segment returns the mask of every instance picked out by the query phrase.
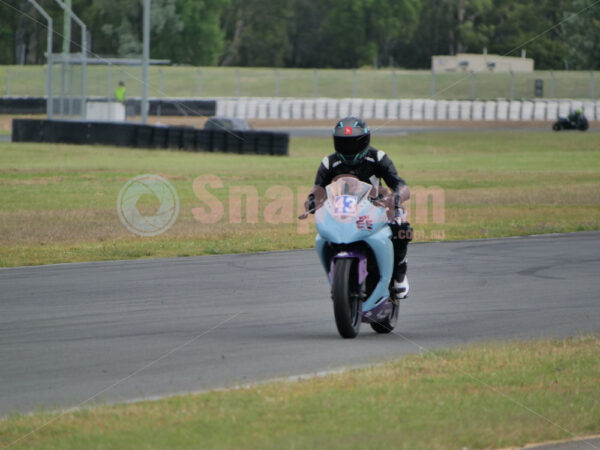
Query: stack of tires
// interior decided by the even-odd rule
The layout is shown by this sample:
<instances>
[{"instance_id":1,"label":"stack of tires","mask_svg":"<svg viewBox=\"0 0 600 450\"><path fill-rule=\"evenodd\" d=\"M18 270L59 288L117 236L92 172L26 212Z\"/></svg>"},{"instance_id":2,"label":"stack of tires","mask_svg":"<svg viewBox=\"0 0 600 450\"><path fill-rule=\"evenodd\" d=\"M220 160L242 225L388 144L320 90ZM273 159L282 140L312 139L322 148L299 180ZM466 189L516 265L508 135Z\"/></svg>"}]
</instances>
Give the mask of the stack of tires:
<instances>
[{"instance_id":1,"label":"stack of tires","mask_svg":"<svg viewBox=\"0 0 600 450\"><path fill-rule=\"evenodd\" d=\"M252 155L271 155L284 156L288 154L289 138L288 133L251 130L237 131L197 129L181 126L146 125L127 123L70 121L24 119L13 119L12 142L46 142L57 143L110 145L143 148L168 149L201 152L219 152Z\"/></svg>"}]
</instances>

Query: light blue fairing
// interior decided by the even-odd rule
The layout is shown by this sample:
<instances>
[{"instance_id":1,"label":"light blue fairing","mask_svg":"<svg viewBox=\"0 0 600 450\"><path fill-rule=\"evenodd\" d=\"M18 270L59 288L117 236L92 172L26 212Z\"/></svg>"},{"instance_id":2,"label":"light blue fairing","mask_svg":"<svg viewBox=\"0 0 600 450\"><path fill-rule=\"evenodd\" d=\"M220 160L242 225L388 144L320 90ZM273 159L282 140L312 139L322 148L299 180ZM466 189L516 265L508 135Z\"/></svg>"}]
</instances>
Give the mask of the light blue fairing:
<instances>
[{"instance_id":1,"label":"light blue fairing","mask_svg":"<svg viewBox=\"0 0 600 450\"><path fill-rule=\"evenodd\" d=\"M375 256L380 275L380 279L373 292L363 304L363 313L369 311L389 297L389 284L392 276L394 257L393 245L391 241L391 231L387 223L387 216L384 208L374 206L369 200L365 199L359 203L360 214L353 217L347 217L342 220L333 216L331 212L332 206L329 199L323 207L316 211L315 220L318 234L316 238L316 248L325 271L329 274L330 262L324 253L325 243L346 244L363 241L369 245ZM368 216L372 222L372 230L364 229L359 229L356 222L359 216Z\"/></svg>"}]
</instances>

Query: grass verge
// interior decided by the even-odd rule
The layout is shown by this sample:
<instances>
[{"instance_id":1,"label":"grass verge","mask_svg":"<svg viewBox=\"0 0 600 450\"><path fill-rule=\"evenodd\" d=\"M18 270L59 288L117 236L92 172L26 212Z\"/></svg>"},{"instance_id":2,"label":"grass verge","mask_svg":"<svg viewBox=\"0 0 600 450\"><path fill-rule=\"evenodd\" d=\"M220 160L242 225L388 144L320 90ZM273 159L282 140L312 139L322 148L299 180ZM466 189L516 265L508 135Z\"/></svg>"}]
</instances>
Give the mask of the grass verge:
<instances>
[{"instance_id":1,"label":"grass verge","mask_svg":"<svg viewBox=\"0 0 600 450\"><path fill-rule=\"evenodd\" d=\"M331 152L331 139L292 139L290 156L286 158L63 145L0 143L0 266L10 266L147 257L189 256L207 254L305 248L314 245L314 226L306 227L295 220L322 157ZM498 132L455 132L413 135L396 138L373 137L373 145L386 151L413 190L409 217L416 230L418 241L480 238L600 229L600 151L597 134L570 133ZM174 185L180 200L179 215L175 225L162 235L150 238L136 236L123 226L117 214L116 201L122 187L131 178L144 173L155 173L165 177ZM193 208L211 209L194 191L194 178L207 175L217 176L224 186L206 189L223 205L223 217L215 224L199 223ZM245 196L239 222L235 218L237 189L257 198L256 207L248 209ZM145 215L153 214L158 209L158 198L145 195L137 205ZM284 199L282 207L276 211L275 223L269 223L264 217L277 196ZM274 188L276 195L268 198L268 188Z\"/></svg>"},{"instance_id":2,"label":"grass verge","mask_svg":"<svg viewBox=\"0 0 600 450\"><path fill-rule=\"evenodd\" d=\"M597 335L576 338L479 344L456 349L435 351L411 356L384 365L295 382L276 382L242 389L173 397L151 402L96 407L63 414L36 413L30 416L15 415L0 423L0 446L8 444L48 422L47 426L32 434L14 447L55 448L402 448L410 449L479 448L497 448L598 433L600 429L600 387L597 376L600 371L600 339Z\"/></svg>"}]
</instances>

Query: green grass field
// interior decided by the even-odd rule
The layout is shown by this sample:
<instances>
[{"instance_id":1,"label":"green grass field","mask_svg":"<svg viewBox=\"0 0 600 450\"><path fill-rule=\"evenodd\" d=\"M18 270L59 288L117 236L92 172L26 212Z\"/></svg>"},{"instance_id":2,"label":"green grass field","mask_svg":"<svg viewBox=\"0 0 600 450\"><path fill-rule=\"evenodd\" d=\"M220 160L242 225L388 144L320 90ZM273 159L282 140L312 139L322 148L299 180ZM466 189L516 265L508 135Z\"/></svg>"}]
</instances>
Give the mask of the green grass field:
<instances>
[{"instance_id":1,"label":"green grass field","mask_svg":"<svg viewBox=\"0 0 600 450\"><path fill-rule=\"evenodd\" d=\"M80 261L177 256L307 248L314 246L314 226L295 220L322 157L331 151L330 139L292 139L290 157L272 157L64 145L0 143L0 267ZM524 132L449 132L373 139L373 144L389 153L401 174L413 189L413 201L409 209L409 217L417 232L417 240L467 239L600 229L600 147L597 134L589 133L560 134ZM140 237L127 230L118 218L116 203L119 192L128 179L146 173L159 174L171 181L180 198L180 212L175 225L159 237ZM208 209L208 205L194 194L194 178L208 175L218 176L224 187L207 189L223 204L224 216L216 225L197 222L193 208ZM230 194L239 188L246 191L256 189L258 196L257 223L249 223L253 215L242 214L241 223L229 223ZM289 223L267 223L263 215L273 200L266 198L265 193L272 185L282 195L290 196L279 218ZM427 209L416 205L417 197L427 188L433 188L438 194ZM158 199L147 195L138 205L144 215L151 215L158 207Z\"/></svg>"},{"instance_id":2,"label":"green grass field","mask_svg":"<svg viewBox=\"0 0 600 450\"><path fill-rule=\"evenodd\" d=\"M319 69L317 73L317 88L315 92L315 72L311 69L284 69L260 68L210 67L176 67L151 67L149 95L156 97L228 97L243 96L266 97L319 97L342 98L355 96L361 98L430 98L432 86L431 72L427 70L395 70L395 90L394 85L394 72L390 69L362 69L356 71L356 81L352 70L336 69ZM595 73L594 80L586 71L554 72L554 82L552 73L548 71L538 71L530 73L516 73L514 80L514 98L533 98L535 78L544 80L544 98L575 98L588 99L592 94L600 92L600 72ZM434 90L438 99L484 99L511 98L511 79L508 73L485 73L475 74L472 87L471 74L461 73L436 73ZM88 71L88 96L112 96L119 79L126 82L128 96L141 96L141 67L120 67L89 66ZM0 66L0 94L5 95L42 96L45 92L45 66ZM81 73L79 67L73 67L73 96L81 93ZM60 67L54 66L54 94L60 93ZM279 81L278 91L276 79L278 75Z\"/></svg>"},{"instance_id":3,"label":"green grass field","mask_svg":"<svg viewBox=\"0 0 600 450\"><path fill-rule=\"evenodd\" d=\"M14 415L0 422L0 446L9 444L31 432L12 448L56 449L61 448L259 448L269 449L350 448L458 449L500 448L528 443L590 435L600 432L599 338L589 336L560 340L478 344L461 348L423 353L378 366L294 382L275 382L248 388L172 397L157 401L97 407L65 413L37 413L26 416Z\"/></svg>"}]
</instances>

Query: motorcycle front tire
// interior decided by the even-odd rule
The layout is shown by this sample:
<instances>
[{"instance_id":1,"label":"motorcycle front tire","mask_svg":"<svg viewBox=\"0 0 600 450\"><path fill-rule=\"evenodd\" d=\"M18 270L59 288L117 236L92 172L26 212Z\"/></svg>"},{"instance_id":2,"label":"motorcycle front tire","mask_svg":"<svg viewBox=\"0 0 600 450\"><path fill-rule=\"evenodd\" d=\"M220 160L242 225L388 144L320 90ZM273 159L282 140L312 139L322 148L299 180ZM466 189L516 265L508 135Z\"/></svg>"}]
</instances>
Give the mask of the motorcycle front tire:
<instances>
[{"instance_id":1,"label":"motorcycle front tire","mask_svg":"<svg viewBox=\"0 0 600 450\"><path fill-rule=\"evenodd\" d=\"M332 291L335 321L339 333L343 338L348 339L355 338L359 332L362 316L362 303L360 299L358 281L356 278L356 271L353 271L353 266L357 262L353 259L344 259L337 259L335 263L333 282L332 285Z\"/></svg>"}]
</instances>

